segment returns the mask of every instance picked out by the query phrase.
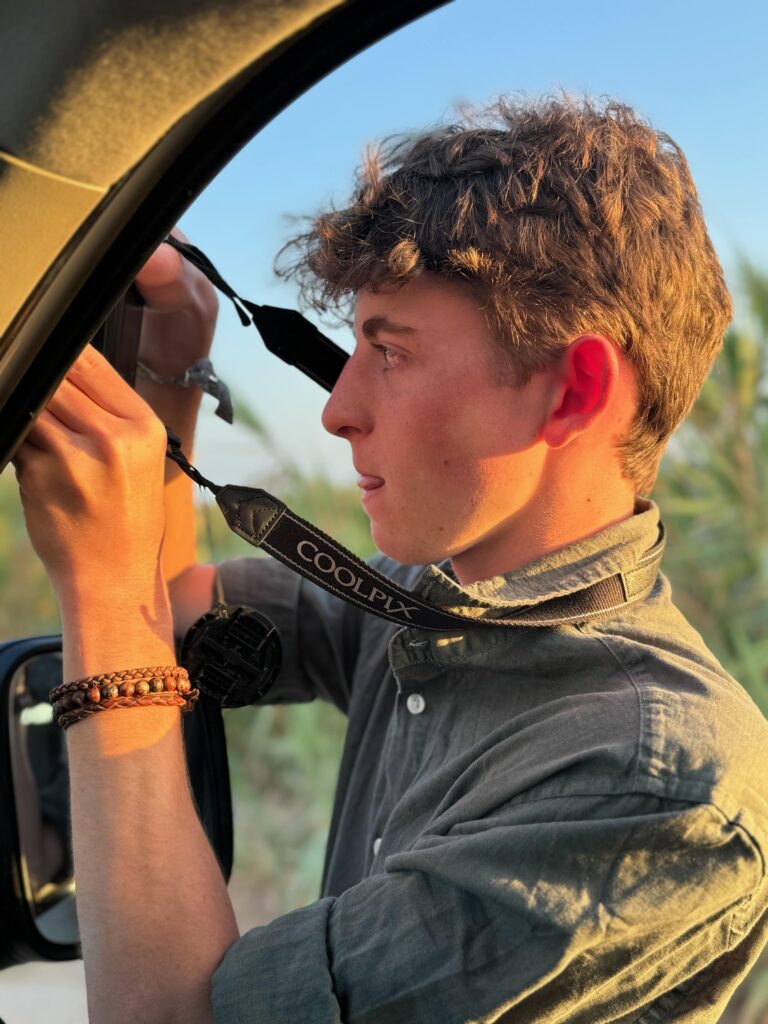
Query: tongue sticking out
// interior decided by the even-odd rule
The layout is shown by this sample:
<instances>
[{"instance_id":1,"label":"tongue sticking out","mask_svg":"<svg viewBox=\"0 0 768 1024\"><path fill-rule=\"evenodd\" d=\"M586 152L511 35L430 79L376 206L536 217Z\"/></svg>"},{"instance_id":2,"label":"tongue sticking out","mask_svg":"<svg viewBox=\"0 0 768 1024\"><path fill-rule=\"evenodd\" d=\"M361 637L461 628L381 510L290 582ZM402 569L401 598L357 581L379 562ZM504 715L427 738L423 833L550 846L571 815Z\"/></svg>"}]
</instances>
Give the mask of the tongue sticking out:
<instances>
[{"instance_id":1,"label":"tongue sticking out","mask_svg":"<svg viewBox=\"0 0 768 1024\"><path fill-rule=\"evenodd\" d=\"M357 486L366 491L373 490L383 485L384 481L383 479L375 476L367 475L361 475L357 481Z\"/></svg>"}]
</instances>

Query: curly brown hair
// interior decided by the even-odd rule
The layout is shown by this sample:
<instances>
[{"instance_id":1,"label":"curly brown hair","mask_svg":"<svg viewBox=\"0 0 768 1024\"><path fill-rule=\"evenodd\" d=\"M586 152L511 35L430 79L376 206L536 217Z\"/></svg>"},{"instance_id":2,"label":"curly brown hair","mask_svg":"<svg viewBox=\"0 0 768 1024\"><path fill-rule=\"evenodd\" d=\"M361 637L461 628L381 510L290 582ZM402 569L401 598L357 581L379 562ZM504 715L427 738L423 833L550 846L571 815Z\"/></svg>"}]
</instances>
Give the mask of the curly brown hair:
<instances>
[{"instance_id":1,"label":"curly brown hair","mask_svg":"<svg viewBox=\"0 0 768 1024\"><path fill-rule=\"evenodd\" d=\"M620 102L565 97L500 101L482 111L415 137L399 137L371 152L360 173L351 204L316 216L309 230L287 242L278 258L277 274L298 280L304 303L322 311L333 310L347 320L357 291L401 285L424 270L470 284L498 340L503 382L522 386L552 362L569 342L585 332L599 333L617 342L637 372L638 406L633 425L619 444L622 474L643 494L652 491L664 446L693 403L720 348L731 313L731 301L706 227L687 161L677 144Z\"/></svg>"}]
</instances>

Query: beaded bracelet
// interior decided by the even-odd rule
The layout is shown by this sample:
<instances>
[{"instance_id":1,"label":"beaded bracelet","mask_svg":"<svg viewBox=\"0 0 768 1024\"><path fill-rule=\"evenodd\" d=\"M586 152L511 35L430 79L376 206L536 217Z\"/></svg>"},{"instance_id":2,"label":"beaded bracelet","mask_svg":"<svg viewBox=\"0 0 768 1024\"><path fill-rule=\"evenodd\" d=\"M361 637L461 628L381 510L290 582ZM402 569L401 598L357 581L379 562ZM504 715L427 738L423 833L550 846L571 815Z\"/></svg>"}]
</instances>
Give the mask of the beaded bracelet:
<instances>
[{"instance_id":1,"label":"beaded bracelet","mask_svg":"<svg viewBox=\"0 0 768 1024\"><path fill-rule=\"evenodd\" d=\"M74 722L98 711L105 711L120 707L143 706L154 704L182 707L182 711L192 711L199 696L199 691L192 688L186 669L179 666L168 666L133 669L99 675L59 685L50 692L49 697L53 706L54 721L65 729Z\"/></svg>"}]
</instances>

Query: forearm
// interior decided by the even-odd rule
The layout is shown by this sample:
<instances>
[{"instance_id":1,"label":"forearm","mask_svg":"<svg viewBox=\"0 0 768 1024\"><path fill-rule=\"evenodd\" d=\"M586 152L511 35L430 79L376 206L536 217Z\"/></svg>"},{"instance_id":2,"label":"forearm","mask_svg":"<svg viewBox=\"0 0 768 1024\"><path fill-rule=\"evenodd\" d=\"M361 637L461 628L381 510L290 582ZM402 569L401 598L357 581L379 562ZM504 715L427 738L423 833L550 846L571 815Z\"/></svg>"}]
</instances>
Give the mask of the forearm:
<instances>
[{"instance_id":1,"label":"forearm","mask_svg":"<svg viewBox=\"0 0 768 1024\"><path fill-rule=\"evenodd\" d=\"M162 557L162 569L164 578L168 583L197 562L195 513L192 481L171 460L166 460L164 497L165 523ZM195 428L201 397L199 389L160 384L138 377L136 388L161 421L180 437L183 450L188 458L192 459Z\"/></svg>"},{"instance_id":2,"label":"forearm","mask_svg":"<svg viewBox=\"0 0 768 1024\"><path fill-rule=\"evenodd\" d=\"M96 1024L174 1024L212 1021L209 981L227 949L239 936L223 876L197 815L189 788L178 708L152 706L117 709L90 715L67 729L74 859L79 925L83 948L90 1020ZM118 636L81 628L76 614L63 614L65 679L122 668L173 663L169 612L161 610L148 617L139 609L134 622L123 616ZM151 618L155 624L148 630L145 619Z\"/></svg>"},{"instance_id":3,"label":"forearm","mask_svg":"<svg viewBox=\"0 0 768 1024\"><path fill-rule=\"evenodd\" d=\"M141 1021L149 1024L212 1022L210 979L228 947L239 937L223 876L194 809L188 787L178 708L149 707L124 709L90 717L68 729L74 857L78 915L85 967L90 1020L96 1024L126 1024Z\"/></svg>"},{"instance_id":4,"label":"forearm","mask_svg":"<svg viewBox=\"0 0 768 1024\"><path fill-rule=\"evenodd\" d=\"M178 378L201 357L208 357L211 348L217 313L216 295L207 280L167 245L162 245L137 276L136 283L145 299L139 353L139 359L160 377ZM164 504L166 525L162 555L163 577L169 582L196 564L195 521L192 482L170 461L166 459ZM180 437L185 454L192 458L195 427L202 396L199 388L168 384L159 384L139 374L136 383L136 389L162 422Z\"/></svg>"}]
</instances>

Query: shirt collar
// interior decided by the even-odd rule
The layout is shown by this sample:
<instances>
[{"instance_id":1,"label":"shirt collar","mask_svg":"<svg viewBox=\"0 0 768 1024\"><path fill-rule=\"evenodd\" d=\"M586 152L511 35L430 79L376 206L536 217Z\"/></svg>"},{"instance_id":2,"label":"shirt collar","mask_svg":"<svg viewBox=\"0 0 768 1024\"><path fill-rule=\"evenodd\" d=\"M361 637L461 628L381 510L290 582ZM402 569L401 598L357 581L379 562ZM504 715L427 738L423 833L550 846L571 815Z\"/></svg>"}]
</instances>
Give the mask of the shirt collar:
<instances>
[{"instance_id":1,"label":"shirt collar","mask_svg":"<svg viewBox=\"0 0 768 1024\"><path fill-rule=\"evenodd\" d=\"M650 500L637 498L633 516L507 573L462 587L453 575L448 561L427 567L414 586L414 591L429 602L447 608L477 608L477 617L494 617L559 596L572 593L598 581L632 569L646 551L654 545L659 537L660 519L658 506Z\"/></svg>"}]
</instances>

